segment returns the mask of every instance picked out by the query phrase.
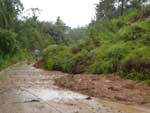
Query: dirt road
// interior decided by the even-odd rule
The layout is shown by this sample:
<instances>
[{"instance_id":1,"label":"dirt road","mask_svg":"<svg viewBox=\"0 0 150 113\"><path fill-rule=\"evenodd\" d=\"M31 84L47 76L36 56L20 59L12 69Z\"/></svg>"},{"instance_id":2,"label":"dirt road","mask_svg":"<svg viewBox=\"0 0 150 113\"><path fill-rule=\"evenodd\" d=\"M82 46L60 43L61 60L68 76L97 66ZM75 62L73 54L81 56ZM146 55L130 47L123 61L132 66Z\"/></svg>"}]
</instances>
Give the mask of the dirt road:
<instances>
[{"instance_id":1,"label":"dirt road","mask_svg":"<svg viewBox=\"0 0 150 113\"><path fill-rule=\"evenodd\" d=\"M35 68L30 65L22 64L17 64L13 66L12 66L5 70L0 73L0 76L4 75L7 76L7 80L2 82L0 82L0 113L150 113L150 110L141 107L122 105L117 103L105 101L101 99L92 98L92 99L85 95L80 94L60 88L54 85L54 79L58 78L66 75L60 72L49 72Z\"/></svg>"}]
</instances>

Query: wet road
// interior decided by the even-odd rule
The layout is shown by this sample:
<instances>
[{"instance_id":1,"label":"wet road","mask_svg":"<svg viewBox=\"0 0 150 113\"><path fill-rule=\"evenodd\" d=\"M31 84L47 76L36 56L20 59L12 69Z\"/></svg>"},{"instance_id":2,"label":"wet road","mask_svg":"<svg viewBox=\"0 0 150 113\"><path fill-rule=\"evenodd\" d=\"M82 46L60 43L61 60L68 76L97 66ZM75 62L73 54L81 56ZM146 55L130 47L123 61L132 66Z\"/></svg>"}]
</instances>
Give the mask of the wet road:
<instances>
[{"instance_id":1,"label":"wet road","mask_svg":"<svg viewBox=\"0 0 150 113\"><path fill-rule=\"evenodd\" d=\"M48 72L43 70L37 69L36 69L30 65L22 64L17 64L13 66L12 66L0 73L1 74L0 76L3 75L7 76L7 81L0 83L0 113L150 113L149 109L145 109L140 107L123 105L94 98L90 99L89 100L88 96L77 93L63 89L60 88L54 85L54 79L66 75L60 72Z\"/></svg>"}]
</instances>

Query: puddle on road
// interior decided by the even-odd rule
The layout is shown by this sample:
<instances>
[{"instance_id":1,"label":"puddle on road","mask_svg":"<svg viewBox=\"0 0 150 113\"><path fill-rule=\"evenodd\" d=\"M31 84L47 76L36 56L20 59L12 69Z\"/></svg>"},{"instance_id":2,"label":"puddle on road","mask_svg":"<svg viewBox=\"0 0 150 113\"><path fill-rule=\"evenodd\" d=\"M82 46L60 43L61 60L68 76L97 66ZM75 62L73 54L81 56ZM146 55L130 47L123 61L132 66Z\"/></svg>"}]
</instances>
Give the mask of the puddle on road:
<instances>
[{"instance_id":1,"label":"puddle on road","mask_svg":"<svg viewBox=\"0 0 150 113\"><path fill-rule=\"evenodd\" d=\"M69 91L62 90L52 89L25 89L25 91L34 96L39 98L40 99L44 100L45 101L51 101L49 100L56 101L63 101L76 100L80 100L85 99L88 97L81 94L76 93ZM21 94L28 97L31 96L27 94L26 96L24 92L21 92L24 94Z\"/></svg>"}]
</instances>

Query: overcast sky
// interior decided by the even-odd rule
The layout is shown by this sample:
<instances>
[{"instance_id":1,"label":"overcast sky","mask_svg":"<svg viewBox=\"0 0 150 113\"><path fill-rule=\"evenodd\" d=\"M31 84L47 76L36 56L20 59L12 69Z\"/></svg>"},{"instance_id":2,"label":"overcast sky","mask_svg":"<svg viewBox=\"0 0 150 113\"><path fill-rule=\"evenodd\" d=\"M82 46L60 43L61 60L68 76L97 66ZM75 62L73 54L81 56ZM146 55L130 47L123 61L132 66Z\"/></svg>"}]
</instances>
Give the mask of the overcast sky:
<instances>
[{"instance_id":1,"label":"overcast sky","mask_svg":"<svg viewBox=\"0 0 150 113\"><path fill-rule=\"evenodd\" d=\"M40 17L39 15L39 20L51 21L55 21L58 16L60 16L63 21L69 26L74 27L87 25L95 15L95 6L94 4L99 2L99 0L21 0L25 8L26 9L33 8L37 8L37 7L42 10Z\"/></svg>"}]
</instances>

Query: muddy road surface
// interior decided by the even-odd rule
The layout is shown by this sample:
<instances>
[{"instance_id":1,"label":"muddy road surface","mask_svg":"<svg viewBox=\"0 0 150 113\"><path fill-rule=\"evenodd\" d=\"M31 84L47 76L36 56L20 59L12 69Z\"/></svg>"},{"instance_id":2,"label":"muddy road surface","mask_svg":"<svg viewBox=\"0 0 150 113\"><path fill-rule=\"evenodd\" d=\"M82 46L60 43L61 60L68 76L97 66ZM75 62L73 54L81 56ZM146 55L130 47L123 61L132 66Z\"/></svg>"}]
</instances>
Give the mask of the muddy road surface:
<instances>
[{"instance_id":1,"label":"muddy road surface","mask_svg":"<svg viewBox=\"0 0 150 113\"><path fill-rule=\"evenodd\" d=\"M17 64L10 67L0 72L0 76L6 76L7 78L6 80L0 81L0 113L150 113L150 109L137 106L129 106L117 103L106 101L102 99L91 98L85 95L84 95L63 89L60 88L54 85L54 81L55 79L66 75L60 72L49 72L32 67L32 65L28 65L23 63L24 64Z\"/></svg>"}]
</instances>

